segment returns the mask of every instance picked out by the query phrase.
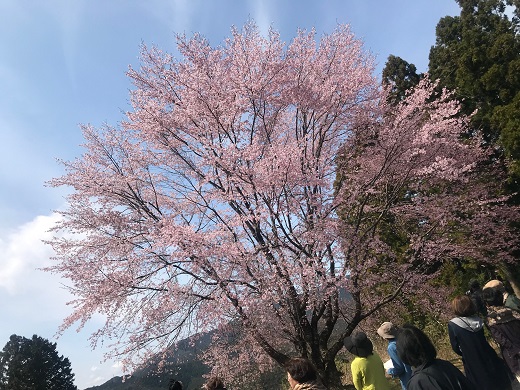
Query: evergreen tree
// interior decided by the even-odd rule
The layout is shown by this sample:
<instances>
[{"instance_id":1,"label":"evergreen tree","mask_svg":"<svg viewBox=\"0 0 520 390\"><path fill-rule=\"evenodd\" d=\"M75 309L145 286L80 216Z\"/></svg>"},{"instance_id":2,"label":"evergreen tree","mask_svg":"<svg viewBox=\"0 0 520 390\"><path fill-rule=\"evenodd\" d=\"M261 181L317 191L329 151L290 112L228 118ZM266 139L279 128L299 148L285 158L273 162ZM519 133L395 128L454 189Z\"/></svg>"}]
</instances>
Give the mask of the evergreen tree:
<instances>
[{"instance_id":1,"label":"evergreen tree","mask_svg":"<svg viewBox=\"0 0 520 390\"><path fill-rule=\"evenodd\" d=\"M74 383L74 375L71 370L69 359L58 355L56 348L56 343L52 343L45 339L35 335L30 339L16 335L12 335L0 354L0 390L78 390Z\"/></svg>"},{"instance_id":2,"label":"evergreen tree","mask_svg":"<svg viewBox=\"0 0 520 390\"><path fill-rule=\"evenodd\" d=\"M436 30L436 44L431 48L429 60L429 71L432 79L440 79L441 86L456 91L456 95L463 103L463 110L467 115L476 111L472 121L475 129L481 130L487 145L498 146L498 151L510 160L510 174L517 180L520 173L520 95L520 71L519 0L456 0L461 8L460 16L446 16L439 21Z\"/></svg>"},{"instance_id":3,"label":"evergreen tree","mask_svg":"<svg viewBox=\"0 0 520 390\"><path fill-rule=\"evenodd\" d=\"M488 147L494 152L490 154L492 161L500 160L506 163L502 168L508 171L509 178L502 175L491 176L487 173L481 172L481 182L498 181L493 184L498 198L505 193L519 194L520 175L520 0L456 0L461 9L460 15L441 18L436 29L436 43L430 50L429 74L431 78L439 80L439 89L446 88L455 92L455 97L461 101L463 114L473 114L469 135L481 134L485 141L483 146ZM414 77L415 67L399 57L390 56L383 72L383 83L390 87L390 104L396 104L404 98L407 89L414 86ZM480 257L475 257L474 261L460 260L458 272L447 268L444 283L457 285L460 292L467 288L468 278L475 277L486 280L493 271L482 266ZM501 274L510 281L518 293L520 274L514 264L505 261L497 267ZM520 200L518 196L512 196L509 201L518 204ZM489 253L486 257L501 257L499 253Z\"/></svg>"},{"instance_id":4,"label":"evergreen tree","mask_svg":"<svg viewBox=\"0 0 520 390\"><path fill-rule=\"evenodd\" d=\"M382 77L383 84L389 88L390 88L388 96L390 104L396 104L404 99L406 92L418 84L422 75L417 73L415 65L409 63L398 56L390 55L383 70Z\"/></svg>"}]
</instances>

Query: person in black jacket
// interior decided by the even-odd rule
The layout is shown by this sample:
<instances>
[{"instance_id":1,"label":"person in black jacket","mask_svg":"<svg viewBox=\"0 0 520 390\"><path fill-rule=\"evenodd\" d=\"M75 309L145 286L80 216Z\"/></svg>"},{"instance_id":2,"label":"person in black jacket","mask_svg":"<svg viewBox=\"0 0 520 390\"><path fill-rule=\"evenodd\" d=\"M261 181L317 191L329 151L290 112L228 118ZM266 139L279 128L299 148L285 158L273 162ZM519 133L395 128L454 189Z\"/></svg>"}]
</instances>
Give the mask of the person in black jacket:
<instances>
[{"instance_id":1,"label":"person in black jacket","mask_svg":"<svg viewBox=\"0 0 520 390\"><path fill-rule=\"evenodd\" d=\"M450 341L453 351L462 357L465 374L470 381L481 390L510 390L512 375L502 359L499 358L494 349L490 346L485 337L483 328L484 324L482 320L478 315L473 301L468 295L454 297L451 304L452 310L456 317L450 320L448 324L448 331Z\"/></svg>"},{"instance_id":2,"label":"person in black jacket","mask_svg":"<svg viewBox=\"0 0 520 390\"><path fill-rule=\"evenodd\" d=\"M447 361L436 358L437 353L435 348L427 335L423 333L420 329L412 325L404 325L399 333L397 337L397 351L399 356L403 362L413 367L412 375L407 386L407 390L478 390L454 365Z\"/></svg>"}]
</instances>

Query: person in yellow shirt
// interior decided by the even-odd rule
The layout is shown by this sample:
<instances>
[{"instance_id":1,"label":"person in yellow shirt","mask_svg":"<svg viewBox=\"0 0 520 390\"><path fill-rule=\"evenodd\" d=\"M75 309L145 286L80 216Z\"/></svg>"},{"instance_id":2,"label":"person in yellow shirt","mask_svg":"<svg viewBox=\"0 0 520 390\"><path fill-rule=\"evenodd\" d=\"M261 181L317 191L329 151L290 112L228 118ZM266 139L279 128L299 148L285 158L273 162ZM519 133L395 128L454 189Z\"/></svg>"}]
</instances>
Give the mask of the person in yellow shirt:
<instances>
[{"instance_id":1,"label":"person in yellow shirt","mask_svg":"<svg viewBox=\"0 0 520 390\"><path fill-rule=\"evenodd\" d=\"M356 356L351 365L352 377L356 390L390 390L390 386L385 376L385 370L381 359L378 354L373 351L373 345L364 332L359 332L344 339L344 347L351 353Z\"/></svg>"}]
</instances>

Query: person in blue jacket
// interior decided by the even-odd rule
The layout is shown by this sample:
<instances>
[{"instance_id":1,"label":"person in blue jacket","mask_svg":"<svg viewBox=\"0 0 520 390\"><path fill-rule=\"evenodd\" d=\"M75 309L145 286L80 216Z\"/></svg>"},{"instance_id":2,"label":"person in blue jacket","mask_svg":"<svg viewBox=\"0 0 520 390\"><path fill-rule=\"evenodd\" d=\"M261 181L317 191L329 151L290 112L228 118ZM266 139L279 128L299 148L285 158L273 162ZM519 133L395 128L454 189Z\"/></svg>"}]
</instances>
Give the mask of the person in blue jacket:
<instances>
[{"instance_id":1,"label":"person in blue jacket","mask_svg":"<svg viewBox=\"0 0 520 390\"><path fill-rule=\"evenodd\" d=\"M392 362L393 367L387 369L386 373L393 378L399 378L403 390L407 390L407 384L412 374L412 368L401 360L397 354L396 337L398 329L392 322L385 322L378 328L377 332L379 336L388 341L387 351Z\"/></svg>"}]
</instances>

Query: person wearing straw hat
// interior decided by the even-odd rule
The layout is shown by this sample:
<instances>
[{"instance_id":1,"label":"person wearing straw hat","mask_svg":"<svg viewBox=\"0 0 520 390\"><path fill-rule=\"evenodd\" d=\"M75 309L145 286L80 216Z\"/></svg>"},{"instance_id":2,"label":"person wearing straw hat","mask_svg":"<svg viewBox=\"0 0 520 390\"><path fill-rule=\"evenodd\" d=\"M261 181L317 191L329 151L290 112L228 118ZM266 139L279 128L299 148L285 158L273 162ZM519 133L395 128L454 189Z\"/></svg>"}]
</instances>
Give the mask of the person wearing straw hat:
<instances>
[{"instance_id":1,"label":"person wearing straw hat","mask_svg":"<svg viewBox=\"0 0 520 390\"><path fill-rule=\"evenodd\" d=\"M412 368L400 359L397 353L396 337L397 335L398 329L392 322L385 322L378 328L377 332L379 336L388 341L387 351L393 366L387 369L386 373L393 378L399 378L403 390L407 390L407 384L412 374Z\"/></svg>"}]
</instances>

